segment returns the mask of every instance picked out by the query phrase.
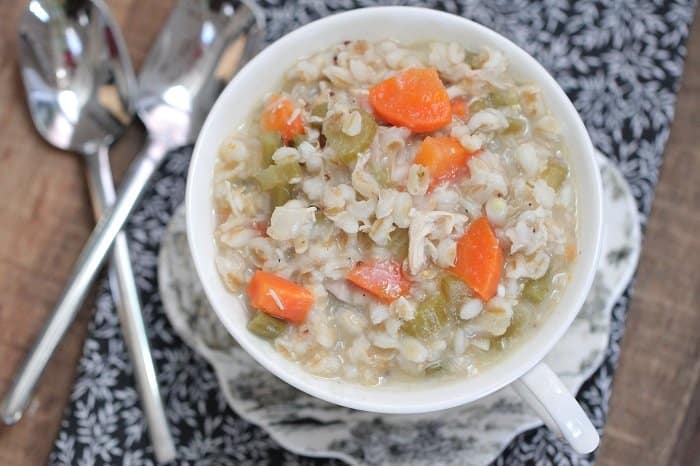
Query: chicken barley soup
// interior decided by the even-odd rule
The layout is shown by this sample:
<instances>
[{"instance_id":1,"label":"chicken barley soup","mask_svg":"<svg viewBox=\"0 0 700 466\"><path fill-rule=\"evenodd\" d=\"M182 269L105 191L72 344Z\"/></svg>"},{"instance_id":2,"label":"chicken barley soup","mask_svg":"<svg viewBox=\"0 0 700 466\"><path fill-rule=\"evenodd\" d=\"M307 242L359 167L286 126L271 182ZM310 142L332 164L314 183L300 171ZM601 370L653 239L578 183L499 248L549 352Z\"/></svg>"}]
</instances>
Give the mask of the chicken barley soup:
<instances>
[{"instance_id":1,"label":"chicken barley soup","mask_svg":"<svg viewBox=\"0 0 700 466\"><path fill-rule=\"evenodd\" d=\"M548 313L568 279L569 265L576 255L575 195L570 178L564 141L535 84L520 81L499 51L465 48L455 43L424 43L407 46L389 40L375 43L349 40L296 63L285 75L281 88L263 101L247 123L238 128L220 145L213 186L216 219L217 267L228 288L249 304L249 331L271 342L275 349L313 374L369 384L411 377L475 374L523 340Z\"/></svg>"}]
</instances>

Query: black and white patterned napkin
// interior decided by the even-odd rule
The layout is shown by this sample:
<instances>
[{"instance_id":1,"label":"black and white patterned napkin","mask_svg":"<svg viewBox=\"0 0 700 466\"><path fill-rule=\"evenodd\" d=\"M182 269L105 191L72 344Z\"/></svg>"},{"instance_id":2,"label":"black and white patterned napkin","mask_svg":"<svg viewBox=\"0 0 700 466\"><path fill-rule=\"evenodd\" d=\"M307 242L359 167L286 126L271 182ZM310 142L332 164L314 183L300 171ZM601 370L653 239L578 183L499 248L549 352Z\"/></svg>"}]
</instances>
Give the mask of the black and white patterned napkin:
<instances>
[{"instance_id":1,"label":"black and white patterned napkin","mask_svg":"<svg viewBox=\"0 0 700 466\"><path fill-rule=\"evenodd\" d=\"M614 160L631 186L644 220L649 211L673 112L686 49L685 44L695 5L694 0L577 0L491 0L380 2L369 0L292 1L274 0L262 2L268 16L267 40L271 41L314 19L351 8L390 3L433 7L469 18L498 31L528 51L548 69L575 103L597 148ZM213 370L175 335L164 315L156 281L156 267L159 244L169 217L183 199L190 148L174 153L161 168L128 226L135 270L156 365L177 450L178 464L217 465L275 464L292 465L339 464L335 461L300 457L281 448L265 432L238 417L225 403ZM109 291L105 283L101 284L94 316L79 364L77 378L49 462L53 465L152 465L154 461L127 354ZM577 396L599 429L603 428L629 297L629 289L614 307L611 337L603 365L582 387ZM595 456L580 457L543 427L516 436L494 465L546 464L592 464Z\"/></svg>"}]
</instances>

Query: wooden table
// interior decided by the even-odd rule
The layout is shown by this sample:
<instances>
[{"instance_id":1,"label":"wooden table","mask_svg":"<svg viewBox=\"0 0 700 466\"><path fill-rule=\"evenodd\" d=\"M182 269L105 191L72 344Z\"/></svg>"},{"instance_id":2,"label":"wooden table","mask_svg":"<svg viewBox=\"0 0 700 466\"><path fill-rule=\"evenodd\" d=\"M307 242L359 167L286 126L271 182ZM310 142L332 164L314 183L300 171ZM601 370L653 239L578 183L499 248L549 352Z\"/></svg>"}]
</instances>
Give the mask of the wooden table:
<instances>
[{"instance_id":1,"label":"wooden table","mask_svg":"<svg viewBox=\"0 0 700 466\"><path fill-rule=\"evenodd\" d=\"M610 416L599 457L599 465L700 465L700 271L700 213L700 145L697 141L700 124L700 21L696 21L691 36L684 78L647 236L612 396ZM0 390L4 394L12 376L61 291L71 267L93 225L80 157L49 148L33 130L25 104L15 54L16 22L26 2L17 0L3 0L0 21L0 218L4 219L0 231ZM88 304L53 358L28 412L20 423L10 428L0 426L0 465L22 466L44 464L51 447L67 400L90 317ZM149 0L147 15L135 0L110 0L110 5L123 29L136 67L138 68L173 0ZM143 138L142 131L134 126L113 149L114 170L120 175Z\"/></svg>"}]
</instances>

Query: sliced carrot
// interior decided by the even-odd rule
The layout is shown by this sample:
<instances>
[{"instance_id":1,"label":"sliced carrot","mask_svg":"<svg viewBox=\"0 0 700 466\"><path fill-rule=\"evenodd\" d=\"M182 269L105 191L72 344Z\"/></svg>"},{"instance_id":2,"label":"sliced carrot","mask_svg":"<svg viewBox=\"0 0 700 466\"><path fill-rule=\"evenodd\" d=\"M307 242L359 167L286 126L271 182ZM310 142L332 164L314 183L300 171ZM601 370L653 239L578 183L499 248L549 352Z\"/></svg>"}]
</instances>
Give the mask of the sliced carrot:
<instances>
[{"instance_id":1,"label":"sliced carrot","mask_svg":"<svg viewBox=\"0 0 700 466\"><path fill-rule=\"evenodd\" d=\"M415 163L426 167L431 177L431 187L447 180L454 179L467 174L468 170L467 161L474 154L468 151L461 145L457 139L448 136L436 137L429 136L424 139L419 148L415 159Z\"/></svg>"},{"instance_id":2,"label":"sliced carrot","mask_svg":"<svg viewBox=\"0 0 700 466\"><path fill-rule=\"evenodd\" d=\"M449 96L435 69L431 68L412 68L401 72L371 87L369 94L369 101L375 113L381 118L390 124L407 127L415 132L431 132L451 123L451 113Z\"/></svg>"},{"instance_id":3,"label":"sliced carrot","mask_svg":"<svg viewBox=\"0 0 700 466\"><path fill-rule=\"evenodd\" d=\"M275 131L280 133L285 143L291 140L297 135L304 134L305 130L301 115L299 112L294 116L296 109L292 100L286 96L274 95L269 100L261 116L261 121L263 128L267 131Z\"/></svg>"},{"instance_id":4,"label":"sliced carrot","mask_svg":"<svg viewBox=\"0 0 700 466\"><path fill-rule=\"evenodd\" d=\"M464 99L460 98L456 98L451 101L451 111L452 115L463 120L467 120L469 116L469 108L467 104Z\"/></svg>"},{"instance_id":5,"label":"sliced carrot","mask_svg":"<svg viewBox=\"0 0 700 466\"><path fill-rule=\"evenodd\" d=\"M355 266L346 277L350 281L361 288L366 290L379 299L385 302L391 302L408 293L412 283L404 276L399 262L391 260L378 261L365 263L361 262L355 265Z\"/></svg>"},{"instance_id":6,"label":"sliced carrot","mask_svg":"<svg viewBox=\"0 0 700 466\"><path fill-rule=\"evenodd\" d=\"M312 292L290 281L276 275L258 270L254 274L247 290L252 306L270 315L296 323L300 323L304 321L313 304L314 298Z\"/></svg>"},{"instance_id":7,"label":"sliced carrot","mask_svg":"<svg viewBox=\"0 0 700 466\"><path fill-rule=\"evenodd\" d=\"M504 261L503 253L493 230L485 217L481 217L472 223L457 244L457 255L455 264L451 271L468 285L484 301L491 299L495 294L501 277Z\"/></svg>"}]
</instances>

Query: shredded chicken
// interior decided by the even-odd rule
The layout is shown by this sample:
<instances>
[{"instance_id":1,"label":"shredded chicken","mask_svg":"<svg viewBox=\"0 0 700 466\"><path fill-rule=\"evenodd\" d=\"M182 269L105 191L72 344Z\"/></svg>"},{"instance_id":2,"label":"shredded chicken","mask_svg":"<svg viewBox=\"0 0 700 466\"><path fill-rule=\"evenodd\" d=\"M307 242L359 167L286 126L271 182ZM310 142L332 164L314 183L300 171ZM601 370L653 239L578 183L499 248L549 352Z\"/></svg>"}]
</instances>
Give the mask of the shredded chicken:
<instances>
[{"instance_id":1,"label":"shredded chicken","mask_svg":"<svg viewBox=\"0 0 700 466\"><path fill-rule=\"evenodd\" d=\"M301 236L305 237L309 235L315 221L315 207L306 207L304 203L299 201L290 201L283 206L276 207L272 215L270 221L270 225L267 230L267 234L272 238L278 240L292 240Z\"/></svg>"},{"instance_id":2,"label":"shredded chicken","mask_svg":"<svg viewBox=\"0 0 700 466\"><path fill-rule=\"evenodd\" d=\"M510 253L514 254L522 250L526 255L530 255L543 248L547 241L548 233L545 222L548 216L547 212L541 208L525 211L518 216L517 221L514 226L506 229L505 235L511 242L511 248Z\"/></svg>"},{"instance_id":3,"label":"shredded chicken","mask_svg":"<svg viewBox=\"0 0 700 466\"><path fill-rule=\"evenodd\" d=\"M369 160L370 156L370 152L363 152L358 155L355 167L352 173L352 186L358 193L366 198L376 198L379 196L380 188L378 183L375 179L365 168Z\"/></svg>"},{"instance_id":4,"label":"shredded chicken","mask_svg":"<svg viewBox=\"0 0 700 466\"><path fill-rule=\"evenodd\" d=\"M471 117L466 127L470 130L471 134L476 134L477 131L482 133L491 132L506 128L508 126L508 122L504 115L501 111L494 109L486 109L477 113Z\"/></svg>"},{"instance_id":5,"label":"shredded chicken","mask_svg":"<svg viewBox=\"0 0 700 466\"><path fill-rule=\"evenodd\" d=\"M414 213L409 226L409 246L408 257L409 269L412 274L416 275L423 269L429 256L435 258L437 251L437 246L430 241L444 239L454 231L462 231L468 219L466 215L458 214L450 212L438 211L424 212L420 210Z\"/></svg>"}]
</instances>

